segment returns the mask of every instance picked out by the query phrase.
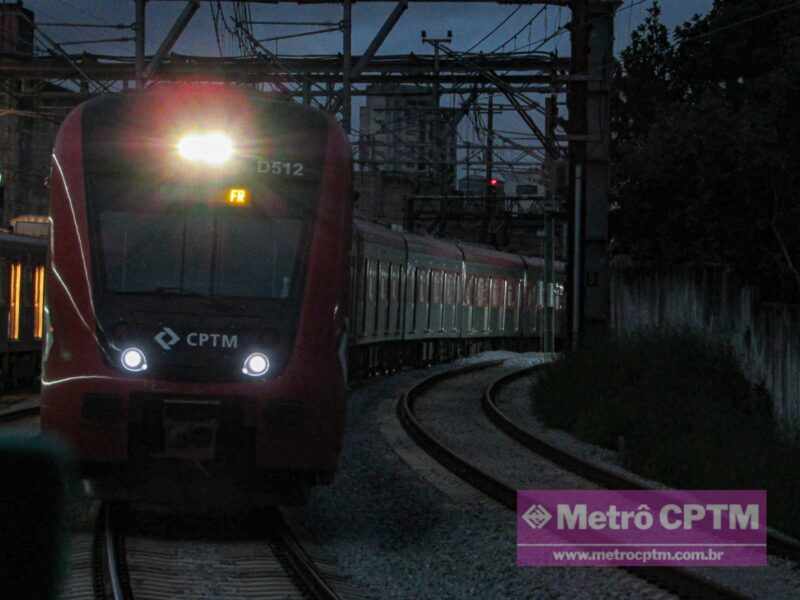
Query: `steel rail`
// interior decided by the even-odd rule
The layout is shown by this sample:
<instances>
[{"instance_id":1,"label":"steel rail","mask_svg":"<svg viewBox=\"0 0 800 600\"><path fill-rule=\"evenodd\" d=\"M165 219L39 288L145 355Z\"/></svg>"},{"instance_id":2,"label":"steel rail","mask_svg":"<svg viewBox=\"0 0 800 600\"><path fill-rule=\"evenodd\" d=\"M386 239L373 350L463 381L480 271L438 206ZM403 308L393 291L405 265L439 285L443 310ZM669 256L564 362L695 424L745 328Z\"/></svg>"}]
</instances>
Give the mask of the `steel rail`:
<instances>
[{"instance_id":1,"label":"steel rail","mask_svg":"<svg viewBox=\"0 0 800 600\"><path fill-rule=\"evenodd\" d=\"M105 551L103 558L110 585L113 600L133 600L134 596L129 581L127 565L127 554L125 550L124 535L115 523L115 513L118 509L114 505L103 503L98 519L102 521L103 531L102 547Z\"/></svg>"},{"instance_id":2,"label":"steel rail","mask_svg":"<svg viewBox=\"0 0 800 600\"><path fill-rule=\"evenodd\" d=\"M414 410L415 401L420 397L422 392L439 383L474 370L498 365L494 362L475 365L470 367L448 371L431 376L415 384L401 395L397 404L397 414L406 431L420 446L449 471L453 472L470 485L480 490L509 510L516 511L516 490L460 457L443 443L427 428L418 419ZM651 584L686 598L696 598L728 600L740 600L747 597L734 590L725 587L696 574L678 568L618 567L632 575ZM506 379L507 374L492 383ZM531 371L530 367L521 371Z\"/></svg>"},{"instance_id":3,"label":"steel rail","mask_svg":"<svg viewBox=\"0 0 800 600\"><path fill-rule=\"evenodd\" d=\"M301 590L315 600L341 600L341 597L318 569L316 564L306 551L280 512L276 511L273 524L280 550L284 550L282 554L284 566L289 574L294 576L299 581Z\"/></svg>"},{"instance_id":4,"label":"steel rail","mask_svg":"<svg viewBox=\"0 0 800 600\"><path fill-rule=\"evenodd\" d=\"M497 389L519 378L543 369L547 365L534 365L499 377L486 388L482 401L482 406L485 414L496 427L533 452L555 464L606 489L631 490L658 490L656 486L650 486L641 480L610 469L600 463L584 459L563 448L555 446L527 430L521 428L508 418L499 408L495 398ZM800 540L772 528L767 529L767 545L769 553L800 563Z\"/></svg>"}]
</instances>

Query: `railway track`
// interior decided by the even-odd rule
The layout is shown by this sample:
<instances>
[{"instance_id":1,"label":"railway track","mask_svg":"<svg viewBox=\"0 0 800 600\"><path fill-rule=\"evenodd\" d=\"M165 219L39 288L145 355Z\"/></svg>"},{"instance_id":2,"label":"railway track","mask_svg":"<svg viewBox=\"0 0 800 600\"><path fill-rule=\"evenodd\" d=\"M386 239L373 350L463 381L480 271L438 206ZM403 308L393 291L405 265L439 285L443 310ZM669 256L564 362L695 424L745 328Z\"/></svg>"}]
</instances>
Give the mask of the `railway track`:
<instances>
[{"instance_id":1,"label":"railway track","mask_svg":"<svg viewBox=\"0 0 800 600\"><path fill-rule=\"evenodd\" d=\"M433 375L417 383L401 395L397 404L397 414L408 434L429 454L447 469L472 486L478 489L511 511L516 511L516 490L496 477L461 457L440 440L418 417L415 411L415 403L426 391L450 379L483 369L499 366L503 361L490 361L452 370ZM703 598L732 600L746 598L738 592L687 570L677 568L617 567L653 585L684 598ZM498 383L510 376L505 374L485 389L484 404L488 395L490 404ZM520 376L532 369L524 369L513 374ZM562 465L565 470L572 471L571 467Z\"/></svg>"},{"instance_id":2,"label":"railway track","mask_svg":"<svg viewBox=\"0 0 800 600\"><path fill-rule=\"evenodd\" d=\"M552 444L517 425L502 412L496 400L498 390L522 377L530 375L541 369L546 365L538 365L530 367L526 367L500 377L491 382L483 394L482 407L485 414L496 427L530 450L563 468L606 489L643 490L658 489L647 485L640 480L627 476L623 473L609 469L604 465L592 461L588 461ZM768 553L788 559L800 564L800 542L776 530L769 529L767 533Z\"/></svg>"},{"instance_id":3,"label":"railway track","mask_svg":"<svg viewBox=\"0 0 800 600\"><path fill-rule=\"evenodd\" d=\"M340 596L297 538L291 527L279 511L271 511L261 517L259 526L265 530L260 539L232 540L162 539L127 531L124 508L106 504L101 510L96 523L93 548L93 589L96 600L151 600L184 597L198 599L223 597L232 599L267 598L329 600L340 600Z\"/></svg>"}]
</instances>

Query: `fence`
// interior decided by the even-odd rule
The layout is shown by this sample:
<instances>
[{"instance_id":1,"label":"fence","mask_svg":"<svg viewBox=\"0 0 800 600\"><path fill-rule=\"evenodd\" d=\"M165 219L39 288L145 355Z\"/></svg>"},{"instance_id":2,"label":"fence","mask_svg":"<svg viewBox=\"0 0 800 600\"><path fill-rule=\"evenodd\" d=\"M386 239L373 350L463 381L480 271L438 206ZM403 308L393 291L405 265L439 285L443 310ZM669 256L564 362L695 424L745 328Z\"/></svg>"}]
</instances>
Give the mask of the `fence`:
<instances>
[{"instance_id":1,"label":"fence","mask_svg":"<svg viewBox=\"0 0 800 600\"><path fill-rule=\"evenodd\" d=\"M800 433L800 306L760 303L755 290L739 284L731 274L721 269L683 269L666 272L654 272L639 268L617 268L612 271L611 298L611 318L613 330L618 333L627 333L651 327L688 327L711 338L730 343L740 358L745 373L752 382L764 385L772 397L776 419L787 429Z\"/></svg>"}]
</instances>

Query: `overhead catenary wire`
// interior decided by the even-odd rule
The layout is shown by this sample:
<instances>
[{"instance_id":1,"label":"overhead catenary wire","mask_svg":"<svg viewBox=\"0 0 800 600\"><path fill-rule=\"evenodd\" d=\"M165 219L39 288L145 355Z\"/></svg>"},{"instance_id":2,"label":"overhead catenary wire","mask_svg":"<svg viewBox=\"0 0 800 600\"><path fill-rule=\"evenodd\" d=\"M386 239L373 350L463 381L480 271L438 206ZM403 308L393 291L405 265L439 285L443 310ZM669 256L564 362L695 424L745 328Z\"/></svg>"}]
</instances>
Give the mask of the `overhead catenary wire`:
<instances>
[{"instance_id":1,"label":"overhead catenary wire","mask_svg":"<svg viewBox=\"0 0 800 600\"><path fill-rule=\"evenodd\" d=\"M515 15L517 14L522 7L520 4L497 25L490 31L486 34L477 42L472 45L466 52L470 52L485 41L498 30Z\"/></svg>"},{"instance_id":2,"label":"overhead catenary wire","mask_svg":"<svg viewBox=\"0 0 800 600\"><path fill-rule=\"evenodd\" d=\"M542 13L546 13L547 4L539 9L529 21L521 28L507 40L498 46L490 52L494 53L507 45L511 40L516 38L519 34L527 28L532 28L533 23L535 22Z\"/></svg>"}]
</instances>

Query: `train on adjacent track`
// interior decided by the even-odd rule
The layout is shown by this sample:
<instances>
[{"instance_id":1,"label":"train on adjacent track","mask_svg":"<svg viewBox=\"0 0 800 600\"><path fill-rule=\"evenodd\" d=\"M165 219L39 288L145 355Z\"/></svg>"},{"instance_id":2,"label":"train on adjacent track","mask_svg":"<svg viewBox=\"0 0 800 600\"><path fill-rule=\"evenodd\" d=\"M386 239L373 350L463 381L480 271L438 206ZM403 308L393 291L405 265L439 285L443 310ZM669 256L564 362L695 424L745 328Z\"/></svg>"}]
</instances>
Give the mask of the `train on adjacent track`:
<instances>
[{"instance_id":1,"label":"train on adjacent track","mask_svg":"<svg viewBox=\"0 0 800 600\"><path fill-rule=\"evenodd\" d=\"M34 385L39 376L42 340L44 336L45 302L45 276L47 249L47 241L41 238L2 232L0 236L0 309L7 314L6 319L0 321L0 390L10 390Z\"/></svg>"},{"instance_id":2,"label":"train on adjacent track","mask_svg":"<svg viewBox=\"0 0 800 600\"><path fill-rule=\"evenodd\" d=\"M555 280L545 289L542 261L400 232L353 219L350 143L331 115L241 88L211 85L163 85L138 93L98 97L75 108L62 124L56 140L51 179L51 250L46 276L41 405L42 429L65 439L76 450L84 474L102 497L144 498L181 503L207 496L211 481L225 503L237 496L263 503L300 501L310 485L330 482L335 473L343 435L348 370L357 376L451 358L483 349L523 345L561 327L563 269L557 264Z\"/></svg>"}]
</instances>

